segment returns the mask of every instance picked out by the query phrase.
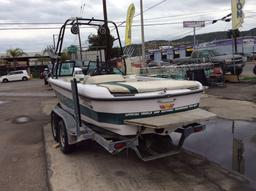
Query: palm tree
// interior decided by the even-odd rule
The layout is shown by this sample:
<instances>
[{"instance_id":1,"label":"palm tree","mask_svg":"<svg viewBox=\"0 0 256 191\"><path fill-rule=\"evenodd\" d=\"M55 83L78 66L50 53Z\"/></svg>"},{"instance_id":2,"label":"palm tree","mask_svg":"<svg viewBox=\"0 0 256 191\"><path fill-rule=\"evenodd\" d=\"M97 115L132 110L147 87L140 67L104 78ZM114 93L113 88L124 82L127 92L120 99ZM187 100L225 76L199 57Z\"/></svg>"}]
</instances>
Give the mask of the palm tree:
<instances>
[{"instance_id":1,"label":"palm tree","mask_svg":"<svg viewBox=\"0 0 256 191\"><path fill-rule=\"evenodd\" d=\"M14 48L16 49L8 49L7 52L7 56L10 56L13 60L14 67L16 68L17 60L16 61L17 57L19 57L27 54L23 51L23 50L19 48Z\"/></svg>"}]
</instances>

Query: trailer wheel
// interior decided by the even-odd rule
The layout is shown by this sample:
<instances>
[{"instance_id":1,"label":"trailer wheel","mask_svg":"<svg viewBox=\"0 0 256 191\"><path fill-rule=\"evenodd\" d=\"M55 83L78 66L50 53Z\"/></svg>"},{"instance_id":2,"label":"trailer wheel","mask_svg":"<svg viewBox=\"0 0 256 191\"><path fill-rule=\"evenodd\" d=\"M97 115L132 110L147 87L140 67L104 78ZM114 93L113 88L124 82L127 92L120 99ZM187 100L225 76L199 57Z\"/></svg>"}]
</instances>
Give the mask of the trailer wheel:
<instances>
[{"instance_id":1,"label":"trailer wheel","mask_svg":"<svg viewBox=\"0 0 256 191\"><path fill-rule=\"evenodd\" d=\"M59 142L59 135L58 124L59 120L57 114L56 115L53 111L51 114L51 127L53 138L56 142Z\"/></svg>"},{"instance_id":2,"label":"trailer wheel","mask_svg":"<svg viewBox=\"0 0 256 191\"><path fill-rule=\"evenodd\" d=\"M63 153L66 154L70 153L72 150L72 144L71 146L68 142L68 138L65 124L63 121L64 120L60 120L58 123L59 137L60 148Z\"/></svg>"}]
</instances>

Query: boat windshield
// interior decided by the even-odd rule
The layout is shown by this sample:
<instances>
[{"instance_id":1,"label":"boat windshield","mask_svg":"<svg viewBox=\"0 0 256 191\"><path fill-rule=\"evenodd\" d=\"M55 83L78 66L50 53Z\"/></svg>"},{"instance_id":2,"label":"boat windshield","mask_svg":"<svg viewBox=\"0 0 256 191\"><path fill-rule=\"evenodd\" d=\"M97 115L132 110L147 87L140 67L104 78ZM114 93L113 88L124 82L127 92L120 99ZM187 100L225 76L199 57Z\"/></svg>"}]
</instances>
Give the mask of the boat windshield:
<instances>
[{"instance_id":1,"label":"boat windshield","mask_svg":"<svg viewBox=\"0 0 256 191\"><path fill-rule=\"evenodd\" d=\"M58 75L61 76L72 76L74 72L75 62L73 61L65 61L61 63L59 68L58 69Z\"/></svg>"}]
</instances>

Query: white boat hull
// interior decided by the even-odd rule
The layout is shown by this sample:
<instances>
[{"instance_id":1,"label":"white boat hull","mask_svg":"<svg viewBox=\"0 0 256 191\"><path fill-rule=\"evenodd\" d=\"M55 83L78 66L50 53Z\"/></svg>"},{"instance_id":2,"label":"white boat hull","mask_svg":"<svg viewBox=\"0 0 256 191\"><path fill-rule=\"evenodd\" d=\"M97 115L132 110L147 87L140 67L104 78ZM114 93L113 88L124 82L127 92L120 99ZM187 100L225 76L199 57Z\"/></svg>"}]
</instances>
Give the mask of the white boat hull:
<instances>
[{"instance_id":1,"label":"white boat hull","mask_svg":"<svg viewBox=\"0 0 256 191\"><path fill-rule=\"evenodd\" d=\"M124 124L124 120L129 119L150 117L185 111L195 109L199 107L200 98L202 91L192 92L180 90L161 92L155 92L145 93L135 98L134 97L122 97L118 99L114 97L106 99L99 99L99 95L97 93L98 88L94 89L97 99L91 98L84 94L84 84L78 84L78 88L81 114L81 119L86 122L120 135L135 135L139 129L135 126ZM50 82L62 107L71 112L73 107L71 87L70 82L63 81L60 83L61 80L51 79ZM154 133L152 129L147 129L142 133ZM104 95L100 96L104 98Z\"/></svg>"}]
</instances>

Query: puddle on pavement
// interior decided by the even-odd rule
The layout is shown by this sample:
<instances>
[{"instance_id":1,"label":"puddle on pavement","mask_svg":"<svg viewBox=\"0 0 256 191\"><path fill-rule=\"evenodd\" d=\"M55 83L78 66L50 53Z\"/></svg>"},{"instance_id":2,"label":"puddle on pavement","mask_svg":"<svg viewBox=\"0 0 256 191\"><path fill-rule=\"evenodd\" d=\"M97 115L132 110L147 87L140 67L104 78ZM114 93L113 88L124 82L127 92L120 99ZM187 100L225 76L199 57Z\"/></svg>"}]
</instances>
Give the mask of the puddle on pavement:
<instances>
[{"instance_id":1,"label":"puddle on pavement","mask_svg":"<svg viewBox=\"0 0 256 191\"><path fill-rule=\"evenodd\" d=\"M232 121L223 119L216 119L216 120L209 122L207 126L205 131L192 135L185 141L184 148L206 157L211 161L219 164L224 167L229 169L234 170L250 178L251 180L256 181L256 161L255 163L256 155L256 122L235 121L235 128L232 127Z\"/></svg>"},{"instance_id":2,"label":"puddle on pavement","mask_svg":"<svg viewBox=\"0 0 256 191\"><path fill-rule=\"evenodd\" d=\"M20 116L16 118L15 118L13 122L13 123L20 124L28 123L29 122L33 120L29 117L27 116Z\"/></svg>"}]
</instances>

